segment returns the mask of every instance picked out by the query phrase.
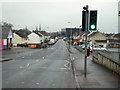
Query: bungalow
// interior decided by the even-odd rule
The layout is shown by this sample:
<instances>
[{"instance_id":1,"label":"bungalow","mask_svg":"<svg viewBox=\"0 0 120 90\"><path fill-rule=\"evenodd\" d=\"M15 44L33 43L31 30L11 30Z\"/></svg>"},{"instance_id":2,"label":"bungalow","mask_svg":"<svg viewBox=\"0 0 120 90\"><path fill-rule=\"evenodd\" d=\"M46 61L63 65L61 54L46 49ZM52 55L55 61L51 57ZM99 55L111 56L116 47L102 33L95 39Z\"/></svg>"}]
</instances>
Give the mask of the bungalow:
<instances>
[{"instance_id":1,"label":"bungalow","mask_svg":"<svg viewBox=\"0 0 120 90\"><path fill-rule=\"evenodd\" d=\"M94 45L92 44L97 44L96 40L103 40L103 41L104 42L105 39L106 40L107 39L105 35L102 33L98 31L95 31L88 34L88 40L90 43L90 44ZM100 46L104 46L104 43L102 43L100 43Z\"/></svg>"},{"instance_id":2,"label":"bungalow","mask_svg":"<svg viewBox=\"0 0 120 90\"><path fill-rule=\"evenodd\" d=\"M5 23L2 25L2 29L0 29L1 34L2 32L2 37L0 39L0 50L7 49L13 48L12 47L12 40L13 36L12 31L12 26L9 24Z\"/></svg>"},{"instance_id":3,"label":"bungalow","mask_svg":"<svg viewBox=\"0 0 120 90\"><path fill-rule=\"evenodd\" d=\"M28 36L31 32L29 30L19 29L21 30L17 30L13 31L13 37L14 35L13 40L13 45L18 46L22 46L27 44L28 40Z\"/></svg>"},{"instance_id":4,"label":"bungalow","mask_svg":"<svg viewBox=\"0 0 120 90\"><path fill-rule=\"evenodd\" d=\"M32 33L28 35L28 47L33 48L40 48L41 47L41 43L44 41L44 37L43 36L40 32L34 31Z\"/></svg>"}]
</instances>

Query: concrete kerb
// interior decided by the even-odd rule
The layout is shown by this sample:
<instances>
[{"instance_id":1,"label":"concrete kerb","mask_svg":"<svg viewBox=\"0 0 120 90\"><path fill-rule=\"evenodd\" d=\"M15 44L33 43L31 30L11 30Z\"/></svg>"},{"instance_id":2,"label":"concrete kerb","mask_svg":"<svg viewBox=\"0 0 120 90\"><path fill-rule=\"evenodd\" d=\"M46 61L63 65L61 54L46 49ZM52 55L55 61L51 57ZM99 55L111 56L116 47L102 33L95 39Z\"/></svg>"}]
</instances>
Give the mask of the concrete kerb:
<instances>
[{"instance_id":1,"label":"concrete kerb","mask_svg":"<svg viewBox=\"0 0 120 90\"><path fill-rule=\"evenodd\" d=\"M71 64L73 72L74 78L76 82L76 88L81 89L81 87L78 80L77 75L76 69L75 66L74 60L72 60L71 54L70 56Z\"/></svg>"},{"instance_id":2,"label":"concrete kerb","mask_svg":"<svg viewBox=\"0 0 120 90\"><path fill-rule=\"evenodd\" d=\"M71 56L72 52L71 51L68 47L68 52L70 53L69 57L70 55L71 67L73 71L73 75L76 83L76 88L80 90L81 88L80 84L79 84L76 72L75 64L74 63L74 59L73 61Z\"/></svg>"},{"instance_id":3,"label":"concrete kerb","mask_svg":"<svg viewBox=\"0 0 120 90\"><path fill-rule=\"evenodd\" d=\"M1 62L3 62L12 60L14 59L8 58L2 58L0 61Z\"/></svg>"}]
</instances>

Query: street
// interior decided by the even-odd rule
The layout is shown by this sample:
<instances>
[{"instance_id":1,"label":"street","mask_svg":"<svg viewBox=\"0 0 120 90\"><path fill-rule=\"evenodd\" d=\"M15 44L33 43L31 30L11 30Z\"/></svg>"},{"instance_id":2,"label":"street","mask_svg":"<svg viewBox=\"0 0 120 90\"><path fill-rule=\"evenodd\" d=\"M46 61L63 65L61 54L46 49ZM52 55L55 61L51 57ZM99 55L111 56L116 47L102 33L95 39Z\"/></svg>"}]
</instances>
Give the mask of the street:
<instances>
[{"instance_id":1,"label":"street","mask_svg":"<svg viewBox=\"0 0 120 90\"><path fill-rule=\"evenodd\" d=\"M22 54L21 53L19 57L17 57L10 61L4 62L3 61L2 68L2 75L3 83L2 81L3 88L76 88L75 80L74 79L72 70L70 64L70 60L69 53L67 49L66 43L62 40L59 40L56 44L48 48L44 49L40 49L36 50L37 49L32 50L32 52L29 51L27 55Z\"/></svg>"},{"instance_id":2,"label":"street","mask_svg":"<svg viewBox=\"0 0 120 90\"><path fill-rule=\"evenodd\" d=\"M3 55L1 55L5 58L9 58L12 59L8 61L4 61L2 64L2 87L5 88L75 88L113 88L116 90L118 90L114 88L118 88L119 84L118 85L119 80L119 76L117 75L116 75L109 70L93 62L92 61L92 56L88 57L88 59L87 78L84 77L84 68L83 70L84 64L84 54L83 54L71 46L70 49L70 53L68 50L68 43L60 39L54 45L47 48L41 49L18 48L13 48L10 52L9 50L3 51Z\"/></svg>"}]
</instances>

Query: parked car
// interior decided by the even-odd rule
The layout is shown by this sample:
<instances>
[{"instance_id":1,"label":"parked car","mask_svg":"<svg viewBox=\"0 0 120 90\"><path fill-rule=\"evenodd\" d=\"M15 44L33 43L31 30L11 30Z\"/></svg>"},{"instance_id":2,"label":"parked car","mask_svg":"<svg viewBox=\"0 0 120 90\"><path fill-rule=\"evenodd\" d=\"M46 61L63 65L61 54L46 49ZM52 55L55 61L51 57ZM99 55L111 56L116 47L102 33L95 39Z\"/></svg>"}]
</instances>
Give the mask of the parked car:
<instances>
[{"instance_id":1,"label":"parked car","mask_svg":"<svg viewBox=\"0 0 120 90\"><path fill-rule=\"evenodd\" d=\"M85 44L80 45L78 46L81 47L84 51L85 47ZM88 48L91 46L88 44L87 47Z\"/></svg>"},{"instance_id":2,"label":"parked car","mask_svg":"<svg viewBox=\"0 0 120 90\"><path fill-rule=\"evenodd\" d=\"M55 39L50 39L49 43L47 44L51 45L55 44Z\"/></svg>"},{"instance_id":3,"label":"parked car","mask_svg":"<svg viewBox=\"0 0 120 90\"><path fill-rule=\"evenodd\" d=\"M93 46L93 50L108 50L106 48L102 47L95 45L97 46Z\"/></svg>"}]
</instances>

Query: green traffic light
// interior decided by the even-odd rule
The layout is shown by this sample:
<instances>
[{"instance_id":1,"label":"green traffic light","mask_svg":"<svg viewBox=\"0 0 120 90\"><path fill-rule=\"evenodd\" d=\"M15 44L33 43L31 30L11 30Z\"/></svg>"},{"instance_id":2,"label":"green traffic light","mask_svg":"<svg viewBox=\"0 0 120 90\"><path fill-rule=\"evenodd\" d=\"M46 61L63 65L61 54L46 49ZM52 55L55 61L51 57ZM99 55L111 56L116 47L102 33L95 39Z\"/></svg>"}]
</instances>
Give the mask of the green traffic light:
<instances>
[{"instance_id":1,"label":"green traffic light","mask_svg":"<svg viewBox=\"0 0 120 90\"><path fill-rule=\"evenodd\" d=\"M95 25L92 24L90 27L91 29L95 29Z\"/></svg>"}]
</instances>

